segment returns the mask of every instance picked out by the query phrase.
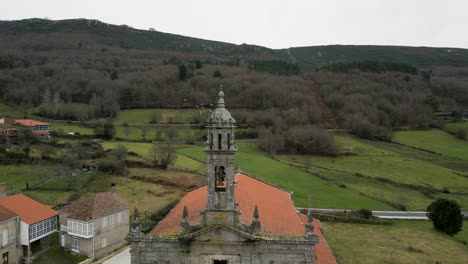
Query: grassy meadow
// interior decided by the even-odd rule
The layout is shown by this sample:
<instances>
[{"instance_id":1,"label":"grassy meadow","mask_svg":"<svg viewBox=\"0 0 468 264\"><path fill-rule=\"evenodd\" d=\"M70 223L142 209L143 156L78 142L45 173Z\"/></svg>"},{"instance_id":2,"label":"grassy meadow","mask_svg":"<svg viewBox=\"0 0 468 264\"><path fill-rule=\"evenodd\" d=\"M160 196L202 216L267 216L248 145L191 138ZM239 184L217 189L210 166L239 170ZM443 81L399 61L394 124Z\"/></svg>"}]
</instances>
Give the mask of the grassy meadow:
<instances>
[{"instance_id":1,"label":"grassy meadow","mask_svg":"<svg viewBox=\"0 0 468 264\"><path fill-rule=\"evenodd\" d=\"M343 188L355 191L372 198L394 205L404 207L409 210L424 210L435 198L448 198L457 200L464 208L468 208L468 188L467 173L461 170L450 169L448 161L441 156L403 146L390 143L376 143L369 141L359 140L353 137L341 135L335 135L335 139L340 151L340 155L336 157L324 156L293 156L282 155L277 157L282 161L306 169L311 173L318 175ZM460 162L466 166L466 161L453 161ZM433 161L443 159L438 163Z\"/></svg>"},{"instance_id":2,"label":"grassy meadow","mask_svg":"<svg viewBox=\"0 0 468 264\"><path fill-rule=\"evenodd\" d=\"M294 192L293 196L296 206L302 207L306 207L310 205L314 207L339 208L366 208L373 209L377 208L384 209L391 209L391 207L385 204L363 196L351 191L340 188L335 185L310 174L300 169L271 158L259 153L253 145L245 142L238 142L239 151L236 154L236 164L242 171L266 181ZM195 146L192 147L176 149L178 153L191 157L201 162L206 158L201 146Z\"/></svg>"},{"instance_id":3,"label":"grassy meadow","mask_svg":"<svg viewBox=\"0 0 468 264\"><path fill-rule=\"evenodd\" d=\"M120 111L115 120L115 122L123 123L127 123L148 124L152 120L153 116L156 116L158 120L158 123L171 123L184 124L193 123L193 118L195 114L208 110L188 109L132 109L128 110L124 110Z\"/></svg>"},{"instance_id":4,"label":"grassy meadow","mask_svg":"<svg viewBox=\"0 0 468 264\"><path fill-rule=\"evenodd\" d=\"M393 221L393 225L373 225L344 223L322 222L323 232L326 239L337 259L339 263L435 263L438 261L441 263L467 263L468 259L468 247L466 243L466 231L454 237L441 233L433 229L432 224L428 221L407 221L400 220ZM465 240L465 244L459 243ZM468 223L465 220L465 227Z\"/></svg>"},{"instance_id":5,"label":"grassy meadow","mask_svg":"<svg viewBox=\"0 0 468 264\"><path fill-rule=\"evenodd\" d=\"M394 141L405 145L422 149L430 151L446 156L466 160L468 161L468 142L457 138L441 130L432 129L432 130L404 131L395 132Z\"/></svg>"}]
</instances>

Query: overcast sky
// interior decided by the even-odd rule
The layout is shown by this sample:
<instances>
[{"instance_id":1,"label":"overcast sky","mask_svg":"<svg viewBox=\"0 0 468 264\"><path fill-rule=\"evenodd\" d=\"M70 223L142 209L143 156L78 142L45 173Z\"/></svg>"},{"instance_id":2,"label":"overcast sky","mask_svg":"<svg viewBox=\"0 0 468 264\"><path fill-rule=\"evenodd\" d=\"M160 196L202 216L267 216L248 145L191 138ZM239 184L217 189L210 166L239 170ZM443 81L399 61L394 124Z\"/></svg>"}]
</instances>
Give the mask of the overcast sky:
<instances>
[{"instance_id":1,"label":"overcast sky","mask_svg":"<svg viewBox=\"0 0 468 264\"><path fill-rule=\"evenodd\" d=\"M357 44L456 47L468 48L468 0L288 0L183 0L73 0L0 0L0 20L12 20L36 17L41 18L60 19L81 18L96 19L113 24L126 24L138 29L147 29L152 27L160 31L213 40L217 40L239 44L244 43L260 45L272 48L283 48L299 46L338 44Z\"/></svg>"}]
</instances>

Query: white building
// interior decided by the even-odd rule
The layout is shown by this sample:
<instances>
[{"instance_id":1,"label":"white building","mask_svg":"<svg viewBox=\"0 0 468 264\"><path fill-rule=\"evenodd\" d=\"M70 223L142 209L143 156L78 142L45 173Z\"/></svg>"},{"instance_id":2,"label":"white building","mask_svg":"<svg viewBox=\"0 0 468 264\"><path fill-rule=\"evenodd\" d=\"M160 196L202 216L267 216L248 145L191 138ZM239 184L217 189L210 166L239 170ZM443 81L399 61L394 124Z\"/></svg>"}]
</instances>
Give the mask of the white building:
<instances>
[{"instance_id":1,"label":"white building","mask_svg":"<svg viewBox=\"0 0 468 264\"><path fill-rule=\"evenodd\" d=\"M20 244L22 248L22 255L25 261L29 262L33 254L43 249L45 245L43 245L44 239L53 233L57 231L57 220L58 213L49 207L29 198L22 194L17 194L0 199L0 205L19 215L20 221Z\"/></svg>"}]
</instances>

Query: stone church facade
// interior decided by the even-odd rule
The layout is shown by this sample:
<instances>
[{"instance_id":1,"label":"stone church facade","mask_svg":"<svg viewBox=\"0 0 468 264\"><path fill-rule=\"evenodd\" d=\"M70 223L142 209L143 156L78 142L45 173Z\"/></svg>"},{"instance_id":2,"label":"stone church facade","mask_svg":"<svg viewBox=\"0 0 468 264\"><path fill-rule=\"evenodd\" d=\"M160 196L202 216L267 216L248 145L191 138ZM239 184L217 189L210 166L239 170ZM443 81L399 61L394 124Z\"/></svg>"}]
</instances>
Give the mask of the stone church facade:
<instances>
[{"instance_id":1,"label":"stone church facade","mask_svg":"<svg viewBox=\"0 0 468 264\"><path fill-rule=\"evenodd\" d=\"M308 264L317 263L314 246L320 242L316 234L320 230L314 230L315 221L310 213L306 216L296 211L290 193L283 189L269 184L244 173L235 171L235 154L237 150L234 131L236 122L225 107L223 91L221 89L216 109L209 118L207 127L208 137L205 148L207 173L207 185L188 193L148 235L141 233L137 209L134 213L129 234L126 239L130 242L131 264L174 264L178 263L189 264Z\"/></svg>"}]
</instances>

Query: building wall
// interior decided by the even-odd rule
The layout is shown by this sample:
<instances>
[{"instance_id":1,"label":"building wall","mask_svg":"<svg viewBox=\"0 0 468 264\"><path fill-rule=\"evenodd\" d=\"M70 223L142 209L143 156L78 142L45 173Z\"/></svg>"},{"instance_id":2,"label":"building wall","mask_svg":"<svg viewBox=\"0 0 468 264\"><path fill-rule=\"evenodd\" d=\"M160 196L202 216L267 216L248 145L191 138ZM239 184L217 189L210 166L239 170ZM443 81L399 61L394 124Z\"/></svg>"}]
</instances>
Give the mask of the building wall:
<instances>
[{"instance_id":1,"label":"building wall","mask_svg":"<svg viewBox=\"0 0 468 264\"><path fill-rule=\"evenodd\" d=\"M29 225L26 223L22 221L20 221L20 244L23 245L29 245Z\"/></svg>"},{"instance_id":2,"label":"building wall","mask_svg":"<svg viewBox=\"0 0 468 264\"><path fill-rule=\"evenodd\" d=\"M102 227L103 218L95 220L95 227L98 226L98 228L95 233L95 257L99 258L108 254L112 252L126 244L127 242L125 239L129 231L129 209L121 212L122 214L120 223L118 222L116 217L113 224L110 224L109 219L109 215L108 217L106 226ZM102 240L106 239L106 245L103 249L102 244Z\"/></svg>"},{"instance_id":3,"label":"building wall","mask_svg":"<svg viewBox=\"0 0 468 264\"><path fill-rule=\"evenodd\" d=\"M93 220L94 226L94 238L85 238L79 237L79 254L88 256L89 258L93 258L93 242L94 244L94 258L97 259L107 255L121 247L127 243L125 239L129 230L129 217L128 210L126 210L121 212L121 221L117 222L117 214L114 214L114 224L109 223L111 215ZM65 248L71 251L72 245L72 236L65 232L61 232L61 236L60 239L62 239L62 235L65 235ZM65 217L62 216L60 221L62 225L67 225ZM106 238L106 244L103 248L102 240ZM104 217L107 224L103 227Z\"/></svg>"},{"instance_id":4,"label":"building wall","mask_svg":"<svg viewBox=\"0 0 468 264\"><path fill-rule=\"evenodd\" d=\"M10 264L14 264L19 263L21 256L20 257L19 235L19 231L20 221L18 216L13 218L9 219L0 223L0 259L4 253L8 252L8 259ZM8 240L7 244L3 244L3 232L5 232L5 229L8 229Z\"/></svg>"},{"instance_id":5,"label":"building wall","mask_svg":"<svg viewBox=\"0 0 468 264\"><path fill-rule=\"evenodd\" d=\"M199 241L186 243L169 241L150 241L131 242L131 264L151 264L155 263L174 264L200 264L213 263L213 260L227 260L229 264L310 264L315 263L315 257L314 248L312 244L306 242L290 241L277 242L271 241L243 242L237 242L209 241L205 242Z\"/></svg>"}]
</instances>

